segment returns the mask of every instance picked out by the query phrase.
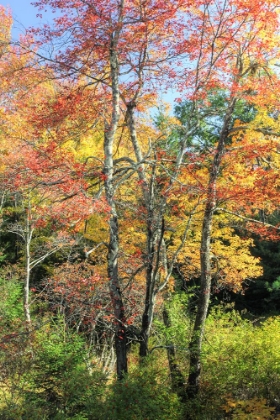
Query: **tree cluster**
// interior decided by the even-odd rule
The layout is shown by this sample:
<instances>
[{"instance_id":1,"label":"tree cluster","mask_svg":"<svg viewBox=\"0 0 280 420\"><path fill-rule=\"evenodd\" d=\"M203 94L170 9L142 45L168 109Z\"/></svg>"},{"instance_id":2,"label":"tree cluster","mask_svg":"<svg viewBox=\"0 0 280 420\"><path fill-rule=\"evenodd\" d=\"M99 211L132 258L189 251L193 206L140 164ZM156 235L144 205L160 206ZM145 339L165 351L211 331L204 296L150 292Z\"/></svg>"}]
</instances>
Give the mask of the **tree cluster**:
<instances>
[{"instance_id":1,"label":"tree cluster","mask_svg":"<svg viewBox=\"0 0 280 420\"><path fill-rule=\"evenodd\" d=\"M24 371L34 354L36 362L53 366L54 372L45 377L43 369L32 376L36 386L45 390L41 396L51 403L65 396L64 384L51 382L67 363L84 363L95 387L94 369L98 367L104 375L116 368L117 382L115 394L129 377L130 355L134 355L144 370L148 368L151 356L162 349L166 350L171 386L180 401L190 405L203 390L203 345L209 307L222 297L244 294L252 282L263 282L276 310L279 293L279 264L267 282L265 277L269 264L265 259L279 239L279 168L280 164L279 75L277 70L279 18L277 1L260 2L243 0L203 1L52 0L40 0L34 4L42 13L49 8L57 14L53 24L29 29L16 43L10 39L12 20L9 12L1 7L0 56L0 127L1 149L0 164L1 226L0 247L2 287L7 296L3 309L1 350L23 356ZM182 318L188 311L188 320L183 327L185 361L178 360L176 340L172 332L180 309ZM173 116L161 97L172 89L179 92ZM58 340L61 328L74 356L67 361ZM2 374L12 390L15 376L11 364ZM185 304L173 304L179 296L186 296ZM57 405L67 418L67 408ZM15 303L22 298L23 310ZM230 412L231 397L227 398L227 408ZM119 420L127 418L122 410ZM45 354L42 342L49 350ZM13 314L10 304L16 306ZM232 410L238 417L238 408Z\"/></svg>"}]
</instances>

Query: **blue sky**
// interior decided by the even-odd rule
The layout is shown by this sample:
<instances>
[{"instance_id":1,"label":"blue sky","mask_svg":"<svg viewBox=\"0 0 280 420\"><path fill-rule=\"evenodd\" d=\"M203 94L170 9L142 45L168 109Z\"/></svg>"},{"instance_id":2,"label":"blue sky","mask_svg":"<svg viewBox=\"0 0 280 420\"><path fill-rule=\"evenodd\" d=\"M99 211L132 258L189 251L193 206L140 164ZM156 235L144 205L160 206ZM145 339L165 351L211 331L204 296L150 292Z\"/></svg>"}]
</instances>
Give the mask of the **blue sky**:
<instances>
[{"instance_id":1,"label":"blue sky","mask_svg":"<svg viewBox=\"0 0 280 420\"><path fill-rule=\"evenodd\" d=\"M50 22L53 16L51 13L44 14L44 19L37 18L36 16L39 12L35 7L31 5L31 0L0 0L0 4L6 7L10 7L14 19L13 34L13 38L17 37L19 33L24 33L25 28L32 26L39 26L47 21Z\"/></svg>"}]
</instances>

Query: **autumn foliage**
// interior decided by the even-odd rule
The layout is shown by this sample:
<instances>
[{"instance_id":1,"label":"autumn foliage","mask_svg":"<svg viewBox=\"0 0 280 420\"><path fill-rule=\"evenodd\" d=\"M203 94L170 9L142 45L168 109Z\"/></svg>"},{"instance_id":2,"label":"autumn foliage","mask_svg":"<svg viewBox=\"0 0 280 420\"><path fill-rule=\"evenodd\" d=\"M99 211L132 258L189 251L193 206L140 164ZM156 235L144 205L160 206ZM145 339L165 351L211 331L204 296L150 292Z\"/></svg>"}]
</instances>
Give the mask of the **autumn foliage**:
<instances>
[{"instance_id":1,"label":"autumn foliage","mask_svg":"<svg viewBox=\"0 0 280 420\"><path fill-rule=\"evenodd\" d=\"M12 13L0 7L0 127L1 149L0 163L1 219L0 258L4 279L10 282L11 303L23 300L23 312L17 312L16 330L10 336L0 317L4 358L11 341L13 354L21 354L20 334L26 335L26 349L44 364L48 356L39 342L53 335L57 347L58 373L65 361L59 342L59 329L63 327L75 367L84 365L89 377L96 367L106 375L116 368L120 388L127 383L130 365L139 358L141 367L129 386L141 383L141 368L145 370L151 353L166 350L167 358L160 357L160 363L169 368L175 401L170 397L167 413L184 402L191 412L198 398L213 387L210 364L213 355L203 340L208 330L220 336L207 318L213 305L224 297L244 295L250 284L265 276L264 263L254 248L258 240L276 244L279 240L279 86L278 58L279 52L279 19L278 2L271 0L265 2L242 0L209 1L41 0L33 3L42 19L46 10L55 12L53 23L27 29L17 42L11 42ZM224 411L236 418L243 413L254 413L251 405L260 394L248 391L246 404L241 405L242 395L229 395L222 386L218 391L224 403ZM57 386L43 381L42 394L66 414L67 393L62 382ZM276 413L277 408L267 408L274 394L259 400L260 415ZM176 91L174 114L162 100L163 94L169 96ZM184 360L175 353L180 339L187 350ZM184 339L172 332L172 322L184 329ZM26 357L20 379L24 382L30 359ZM4 375L10 388L15 373L11 370ZM181 294L187 296L184 304L172 305ZM116 404L115 412L119 419L128 418ZM228 369L232 368L223 348L222 354ZM112 387L111 396L123 392ZM231 327L230 318L220 329ZM188 321L178 321L188 311ZM139 346L139 355L129 351ZM207 348L208 356L204 358L203 348ZM82 356L75 361L75 351ZM151 357L153 367L160 368ZM266 386L274 392L276 387Z\"/></svg>"}]
</instances>

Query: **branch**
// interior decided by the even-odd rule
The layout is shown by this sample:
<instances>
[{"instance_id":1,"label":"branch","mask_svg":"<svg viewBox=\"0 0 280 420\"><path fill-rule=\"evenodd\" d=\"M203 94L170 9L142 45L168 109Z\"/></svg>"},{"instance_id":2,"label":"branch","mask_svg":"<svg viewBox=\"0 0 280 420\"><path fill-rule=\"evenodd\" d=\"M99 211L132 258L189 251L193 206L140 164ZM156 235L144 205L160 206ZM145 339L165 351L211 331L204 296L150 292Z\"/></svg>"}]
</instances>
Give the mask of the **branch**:
<instances>
[{"instance_id":1,"label":"branch","mask_svg":"<svg viewBox=\"0 0 280 420\"><path fill-rule=\"evenodd\" d=\"M124 280L128 278L128 280L127 284L123 287L122 292L128 287L136 275L143 270L146 266L146 264L144 264L140 266L128 277L125 277L120 280Z\"/></svg>"},{"instance_id":2,"label":"branch","mask_svg":"<svg viewBox=\"0 0 280 420\"><path fill-rule=\"evenodd\" d=\"M223 208L218 207L214 210L217 211L221 211L228 214L232 215L241 219L247 222L250 222L263 225L263 226L272 228L278 230L280 230L280 227L278 227L268 223L260 221L256 219L255 219L240 215L240 214L227 210Z\"/></svg>"},{"instance_id":3,"label":"branch","mask_svg":"<svg viewBox=\"0 0 280 420\"><path fill-rule=\"evenodd\" d=\"M48 257L63 247L59 246L56 246L56 247L42 256L35 260L30 263L30 269L32 269L36 266L42 262Z\"/></svg>"},{"instance_id":4,"label":"branch","mask_svg":"<svg viewBox=\"0 0 280 420\"><path fill-rule=\"evenodd\" d=\"M253 131L258 132L259 132L265 135L269 135L277 137L280 137L280 132L275 132L269 129L261 128L253 128ZM229 131L229 135L239 131L244 131L248 129L250 127L247 125L242 125L244 126L239 126L231 128Z\"/></svg>"},{"instance_id":5,"label":"branch","mask_svg":"<svg viewBox=\"0 0 280 420\"><path fill-rule=\"evenodd\" d=\"M85 251L85 255L87 259L92 252L93 252L102 245L105 245L108 249L108 244L103 241L104 242L101 242L93 248L91 250L87 251Z\"/></svg>"}]
</instances>

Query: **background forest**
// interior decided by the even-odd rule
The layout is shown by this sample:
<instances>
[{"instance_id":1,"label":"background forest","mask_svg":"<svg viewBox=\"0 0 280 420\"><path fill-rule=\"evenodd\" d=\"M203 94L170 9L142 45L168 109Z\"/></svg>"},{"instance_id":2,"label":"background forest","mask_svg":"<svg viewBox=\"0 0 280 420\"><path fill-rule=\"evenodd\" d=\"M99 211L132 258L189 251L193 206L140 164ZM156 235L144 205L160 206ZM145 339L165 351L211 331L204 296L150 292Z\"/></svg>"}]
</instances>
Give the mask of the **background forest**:
<instances>
[{"instance_id":1,"label":"background forest","mask_svg":"<svg viewBox=\"0 0 280 420\"><path fill-rule=\"evenodd\" d=\"M280 419L280 252L279 175L280 157L279 2L249 0L41 0L33 3L43 20L40 27L27 29L17 42L11 39L12 12L0 6L0 201L1 205L0 234L0 419L152 420ZM45 23L43 14L48 11L55 13L52 24ZM175 92L177 98L172 106L162 100Z\"/></svg>"}]
</instances>

